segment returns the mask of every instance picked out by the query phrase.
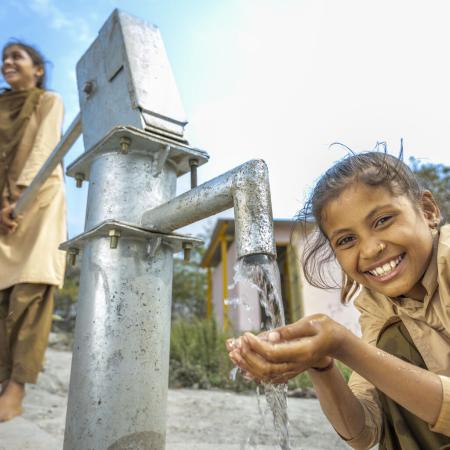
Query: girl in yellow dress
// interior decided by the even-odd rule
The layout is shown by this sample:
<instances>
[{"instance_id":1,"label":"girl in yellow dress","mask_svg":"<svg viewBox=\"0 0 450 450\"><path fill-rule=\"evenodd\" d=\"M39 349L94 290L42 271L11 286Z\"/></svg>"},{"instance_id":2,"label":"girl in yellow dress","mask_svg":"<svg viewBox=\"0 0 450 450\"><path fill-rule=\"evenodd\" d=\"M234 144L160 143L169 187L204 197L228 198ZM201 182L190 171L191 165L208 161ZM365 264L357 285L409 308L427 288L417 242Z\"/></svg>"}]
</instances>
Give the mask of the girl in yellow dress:
<instances>
[{"instance_id":1,"label":"girl in yellow dress","mask_svg":"<svg viewBox=\"0 0 450 450\"><path fill-rule=\"evenodd\" d=\"M0 421L7 421L21 413L26 383L35 383L43 361L52 319L54 289L63 283L65 260L64 253L58 249L59 244L66 239L66 211L62 166L58 167L40 189L36 199L19 220L12 220L11 213L22 191L29 185L60 139L63 116L63 103L57 94L45 90L45 61L36 49L20 42L12 42L3 47L1 72L9 88L0 93L0 308L0 381L2 385L0 400Z\"/></svg>"}]
</instances>

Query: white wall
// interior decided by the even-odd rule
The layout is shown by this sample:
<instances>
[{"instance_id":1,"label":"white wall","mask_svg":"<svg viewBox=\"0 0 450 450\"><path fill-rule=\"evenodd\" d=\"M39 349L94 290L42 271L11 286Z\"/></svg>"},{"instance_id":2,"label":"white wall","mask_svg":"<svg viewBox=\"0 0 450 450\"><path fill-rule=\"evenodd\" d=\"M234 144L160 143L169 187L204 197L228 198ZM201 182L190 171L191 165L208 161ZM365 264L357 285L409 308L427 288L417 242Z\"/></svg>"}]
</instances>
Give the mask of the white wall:
<instances>
[{"instance_id":1,"label":"white wall","mask_svg":"<svg viewBox=\"0 0 450 450\"><path fill-rule=\"evenodd\" d=\"M326 314L349 329L357 335L361 335L358 319L360 315L352 303L344 305L340 302L340 289L322 289L311 286L307 281L304 276L300 261L300 254L297 260L299 260L302 282L302 292L304 311L304 316L320 313ZM327 268L333 280L341 280L342 276L341 270L337 263L330 263ZM300 249L300 253L303 246L304 239L301 236L300 240L295 240L296 247Z\"/></svg>"},{"instance_id":2,"label":"white wall","mask_svg":"<svg viewBox=\"0 0 450 450\"><path fill-rule=\"evenodd\" d=\"M353 304L343 305L341 304L338 290L327 290L319 289L309 285L305 282L303 288L304 312L306 316L318 313L326 314L349 329L355 334L360 335L360 329L358 321L359 314Z\"/></svg>"}]
</instances>

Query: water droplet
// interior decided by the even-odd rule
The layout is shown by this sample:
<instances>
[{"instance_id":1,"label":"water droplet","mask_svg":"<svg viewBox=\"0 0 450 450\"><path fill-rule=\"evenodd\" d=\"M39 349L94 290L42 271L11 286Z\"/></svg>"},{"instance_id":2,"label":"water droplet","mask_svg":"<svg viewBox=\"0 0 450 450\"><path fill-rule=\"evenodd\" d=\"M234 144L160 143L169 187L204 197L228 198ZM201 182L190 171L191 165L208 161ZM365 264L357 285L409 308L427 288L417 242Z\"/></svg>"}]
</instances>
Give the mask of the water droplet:
<instances>
[{"instance_id":1,"label":"water droplet","mask_svg":"<svg viewBox=\"0 0 450 450\"><path fill-rule=\"evenodd\" d=\"M234 367L230 372L229 377L232 381L236 381L237 374L239 370L239 368L238 367Z\"/></svg>"},{"instance_id":2,"label":"water droplet","mask_svg":"<svg viewBox=\"0 0 450 450\"><path fill-rule=\"evenodd\" d=\"M224 304L230 306L234 308L236 308L238 307L240 303L240 299L238 298L229 298L231 299L226 299L224 300Z\"/></svg>"}]
</instances>

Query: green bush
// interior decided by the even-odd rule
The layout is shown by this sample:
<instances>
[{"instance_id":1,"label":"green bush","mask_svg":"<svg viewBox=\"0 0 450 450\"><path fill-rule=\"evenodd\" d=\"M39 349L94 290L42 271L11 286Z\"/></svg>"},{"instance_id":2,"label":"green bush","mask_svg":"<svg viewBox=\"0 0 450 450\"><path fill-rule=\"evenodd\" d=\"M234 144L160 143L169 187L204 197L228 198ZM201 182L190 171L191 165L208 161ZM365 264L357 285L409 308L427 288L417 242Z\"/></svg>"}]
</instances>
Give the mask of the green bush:
<instances>
[{"instance_id":1,"label":"green bush","mask_svg":"<svg viewBox=\"0 0 450 450\"><path fill-rule=\"evenodd\" d=\"M233 367L225 347L225 342L228 336L218 328L215 320L205 320L195 319L191 321L176 320L172 323L171 338L169 383L171 387L196 387L201 389L218 388L233 390L237 392L256 389L256 384L248 381L239 375L233 380L229 377ZM290 390L312 388L312 384L307 373L303 373L289 381L288 386ZM337 360L337 366L347 381L352 371Z\"/></svg>"},{"instance_id":2,"label":"green bush","mask_svg":"<svg viewBox=\"0 0 450 450\"><path fill-rule=\"evenodd\" d=\"M196 387L205 389L216 388L231 389L235 391L252 390L256 385L243 379L239 375L234 381L230 377L233 366L228 357L228 353L225 346L225 342L228 336L218 328L215 320L206 320L194 319L190 321L177 320L172 323L170 351L170 362L169 383L171 387Z\"/></svg>"},{"instance_id":3,"label":"green bush","mask_svg":"<svg viewBox=\"0 0 450 450\"><path fill-rule=\"evenodd\" d=\"M78 296L80 273L80 268L78 264L74 266L67 265L66 270L64 284L63 288L55 292L54 319L52 326L53 331L62 331L72 333L74 329L75 324L76 308L75 308Z\"/></svg>"},{"instance_id":4,"label":"green bush","mask_svg":"<svg viewBox=\"0 0 450 450\"><path fill-rule=\"evenodd\" d=\"M307 373L303 372L295 377L296 378L293 378L288 381L288 388L289 390L302 389L309 389L313 387L312 383Z\"/></svg>"},{"instance_id":5,"label":"green bush","mask_svg":"<svg viewBox=\"0 0 450 450\"><path fill-rule=\"evenodd\" d=\"M339 369L341 372L346 382L348 382L349 379L352 372L352 369L351 369L347 366L339 361L336 361L336 364Z\"/></svg>"}]
</instances>

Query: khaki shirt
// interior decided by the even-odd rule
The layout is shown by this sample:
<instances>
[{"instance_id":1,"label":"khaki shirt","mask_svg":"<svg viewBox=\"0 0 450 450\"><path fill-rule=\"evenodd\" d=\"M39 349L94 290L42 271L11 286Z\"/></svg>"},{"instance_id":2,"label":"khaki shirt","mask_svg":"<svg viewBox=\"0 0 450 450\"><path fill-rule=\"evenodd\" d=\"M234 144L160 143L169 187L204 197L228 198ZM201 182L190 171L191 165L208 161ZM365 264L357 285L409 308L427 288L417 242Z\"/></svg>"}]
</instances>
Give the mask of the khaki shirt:
<instances>
[{"instance_id":1,"label":"khaki shirt","mask_svg":"<svg viewBox=\"0 0 450 450\"><path fill-rule=\"evenodd\" d=\"M355 301L355 305L361 314L360 319L363 340L375 346L381 332L387 325L399 320L403 322L411 336L429 371L440 375L443 389L443 401L437 422L429 429L450 437L450 225L444 225L434 240L433 254L430 264L421 281L426 293L423 303L409 298L392 299L364 288ZM382 428L382 412L376 388L354 371L349 381L349 386L361 403L365 413L365 427L359 435L347 442L355 449L367 449L379 442Z\"/></svg>"},{"instance_id":2,"label":"khaki shirt","mask_svg":"<svg viewBox=\"0 0 450 450\"><path fill-rule=\"evenodd\" d=\"M22 283L39 283L62 286L65 268L65 252L58 250L59 244L67 239L66 222L66 208L64 188L63 168L59 165L42 186L35 201L27 208L17 230L11 235L0 235L0 290ZM14 161L8 171L8 177L12 191L12 201L16 201L20 193L18 186L28 186L60 140L63 116L63 104L61 98L53 92L43 92L35 111L31 117L17 151ZM2 198L9 195L5 187Z\"/></svg>"}]
</instances>

